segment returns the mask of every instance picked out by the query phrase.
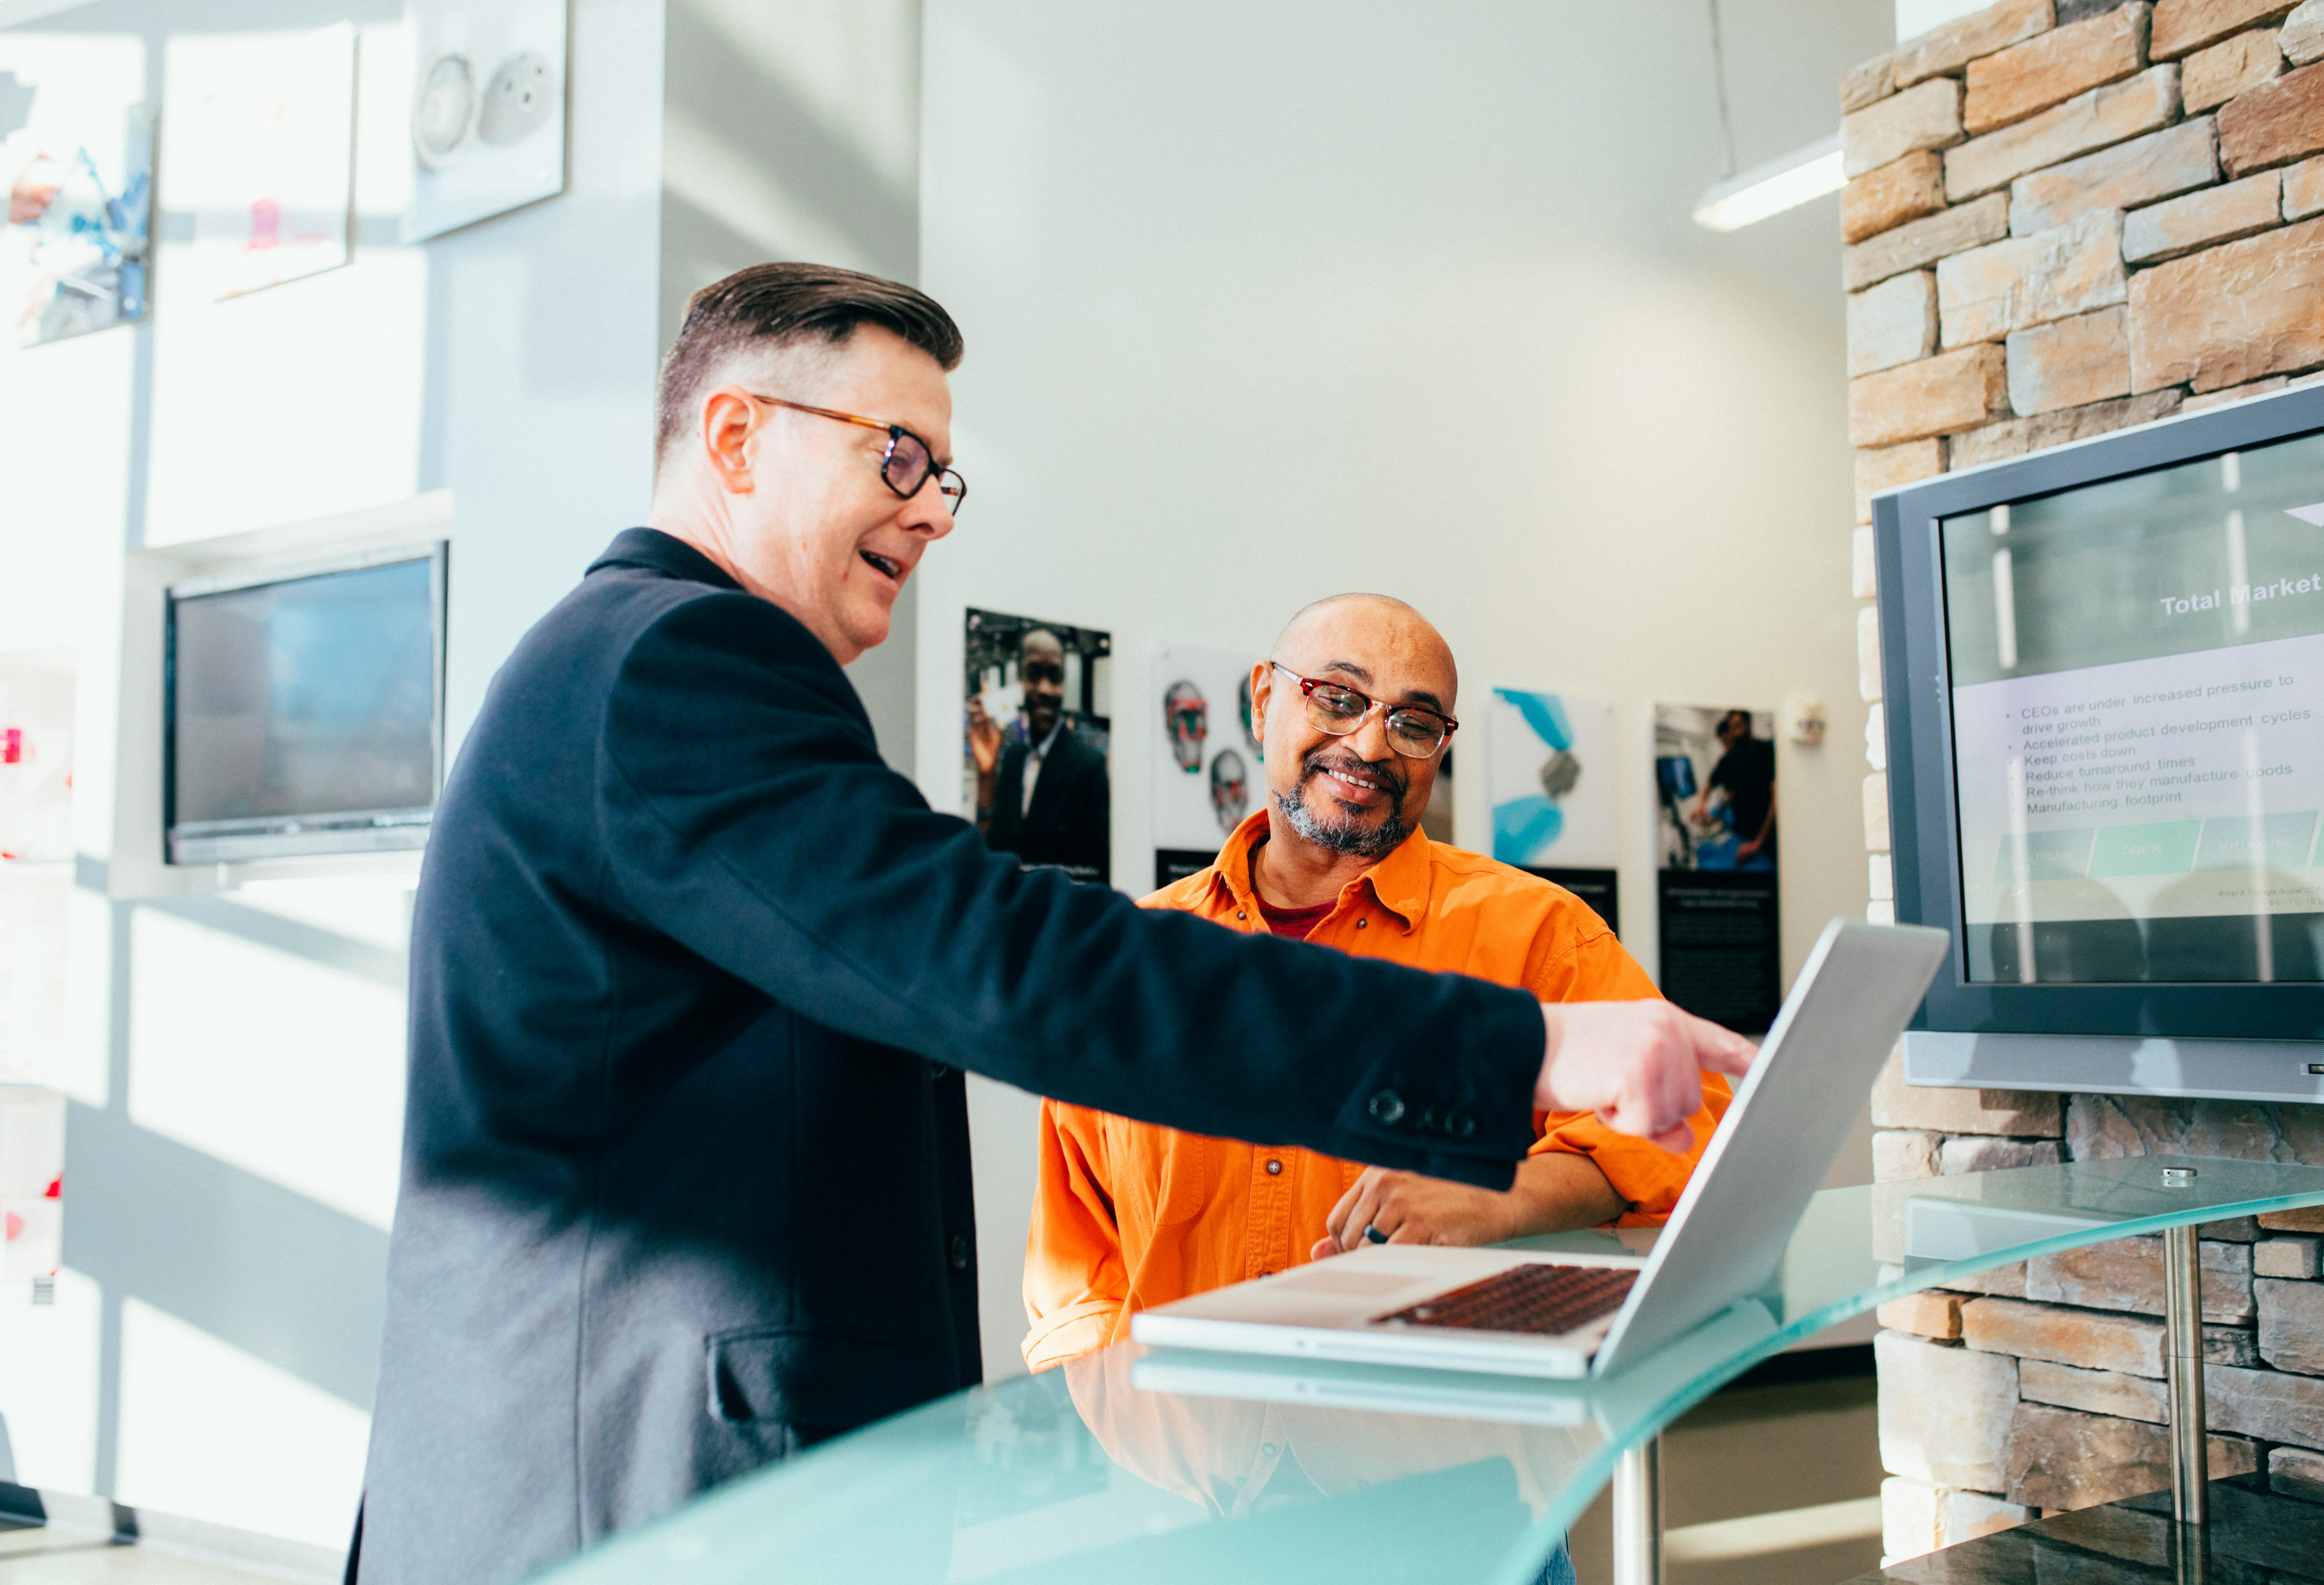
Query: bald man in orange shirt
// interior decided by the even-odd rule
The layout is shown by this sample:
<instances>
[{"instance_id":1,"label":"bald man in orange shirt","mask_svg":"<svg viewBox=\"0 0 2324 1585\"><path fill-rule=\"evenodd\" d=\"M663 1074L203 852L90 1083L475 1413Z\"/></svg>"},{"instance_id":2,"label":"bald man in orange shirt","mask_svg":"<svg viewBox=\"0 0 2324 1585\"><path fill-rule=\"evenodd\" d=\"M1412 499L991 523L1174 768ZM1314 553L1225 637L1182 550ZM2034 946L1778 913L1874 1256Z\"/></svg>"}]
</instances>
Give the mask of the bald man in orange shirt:
<instances>
[{"instance_id":1,"label":"bald man in orange shirt","mask_svg":"<svg viewBox=\"0 0 2324 1585\"><path fill-rule=\"evenodd\" d=\"M1252 677L1253 726L1263 745L1270 799L1230 837L1213 867L1145 898L1145 907L1182 908L1244 932L1268 931L1425 969L1456 972L1528 990L1545 1002L1654 999L1657 989L1592 910L1563 889L1480 855L1430 841L1419 826L1455 722L1457 670L1445 641L1416 610L1387 596L1356 594L1323 600L1296 614ZM1658 1225L1669 1213L1731 1096L1725 1080L1707 1073L1683 1154L1612 1130L1589 1113L1536 1114L1534 1151L1505 1193L1339 1160L1303 1149L1195 1136L1049 1100L1042 1104L1038 1180L1025 1277L1028 1365L1038 1371L1126 1338L1135 1312L1371 1241L1479 1244L1596 1224Z\"/></svg>"}]
</instances>

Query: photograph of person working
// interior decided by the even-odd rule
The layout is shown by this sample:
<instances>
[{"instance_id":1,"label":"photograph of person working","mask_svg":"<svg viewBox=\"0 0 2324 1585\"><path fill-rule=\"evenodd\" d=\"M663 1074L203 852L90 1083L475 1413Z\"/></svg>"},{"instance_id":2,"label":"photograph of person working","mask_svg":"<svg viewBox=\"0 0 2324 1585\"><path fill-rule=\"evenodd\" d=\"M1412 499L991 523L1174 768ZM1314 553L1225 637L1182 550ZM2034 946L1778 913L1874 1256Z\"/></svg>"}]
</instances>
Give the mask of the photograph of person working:
<instances>
[{"instance_id":1,"label":"photograph of person working","mask_svg":"<svg viewBox=\"0 0 2324 1585\"><path fill-rule=\"evenodd\" d=\"M1232 932L991 852L969 822L937 812L883 760L844 666L888 637L893 604L923 556L953 530L966 488L952 465L950 385L964 342L945 310L913 289L835 268L770 263L733 274L695 296L659 375L656 484L650 525L623 531L501 667L445 783L414 903L404 1155L389 1260L380 1378L351 1577L376 1585L507 1581L805 1447L978 1379L975 1267L963 1068L1077 1104L1207 1136L1253 1138L1499 1191L1535 1140L1534 1112L1594 1111L1614 1129L1683 1147L1710 1071L1746 1071L1750 1043L1655 1001L1543 1004L1532 991Z\"/></svg>"},{"instance_id":2,"label":"photograph of person working","mask_svg":"<svg viewBox=\"0 0 2324 1585\"><path fill-rule=\"evenodd\" d=\"M1732 833L1733 856L1727 867L1741 870L1773 870L1776 854L1776 770L1774 743L1753 735L1749 712L1730 708L1721 718L1715 733L1723 752L1706 781L1694 812L1698 824L1710 824L1714 793L1723 793Z\"/></svg>"},{"instance_id":3,"label":"photograph of person working","mask_svg":"<svg viewBox=\"0 0 2324 1585\"><path fill-rule=\"evenodd\" d=\"M1272 934L1424 969L1448 970L1525 990L1545 1002L1637 1000L1658 996L1651 980L1587 905L1555 885L1491 859L1432 841L1419 827L1455 724L1457 670L1449 645L1418 611L1385 595L1347 594L1298 612L1252 674L1255 726L1264 742L1268 802L1239 825L1211 868L1146 898L1147 908L1185 911L1245 934ZM1684 1147L1669 1151L1608 1128L1586 1111L1536 1112L1531 1152L1506 1192L1344 1160L1288 1144L1257 1144L1180 1131L1050 1098L1041 1107L1037 1186L1026 1263L1027 1363L1037 1371L1125 1339L1135 1312L1373 1241L1477 1244L1602 1223L1658 1225L1674 1204L1730 1095L1725 1082L1709 1076Z\"/></svg>"}]
</instances>

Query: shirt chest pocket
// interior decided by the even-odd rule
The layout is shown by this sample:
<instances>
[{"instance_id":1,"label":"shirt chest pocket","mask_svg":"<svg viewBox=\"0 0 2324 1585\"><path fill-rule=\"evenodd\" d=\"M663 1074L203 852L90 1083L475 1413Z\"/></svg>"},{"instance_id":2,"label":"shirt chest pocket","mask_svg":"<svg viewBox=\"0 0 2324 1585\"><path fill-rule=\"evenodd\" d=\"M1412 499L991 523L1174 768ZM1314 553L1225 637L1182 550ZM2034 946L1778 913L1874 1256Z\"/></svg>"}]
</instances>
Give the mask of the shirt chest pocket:
<instances>
[{"instance_id":1,"label":"shirt chest pocket","mask_svg":"<svg viewBox=\"0 0 2324 1585\"><path fill-rule=\"evenodd\" d=\"M1111 1186L1118 1219L1140 1218L1155 1228L1195 1221L1206 1207L1212 1189L1211 1157L1216 1144L1201 1137L1108 1115L1104 1121L1108 1150L1113 1167Z\"/></svg>"}]
</instances>

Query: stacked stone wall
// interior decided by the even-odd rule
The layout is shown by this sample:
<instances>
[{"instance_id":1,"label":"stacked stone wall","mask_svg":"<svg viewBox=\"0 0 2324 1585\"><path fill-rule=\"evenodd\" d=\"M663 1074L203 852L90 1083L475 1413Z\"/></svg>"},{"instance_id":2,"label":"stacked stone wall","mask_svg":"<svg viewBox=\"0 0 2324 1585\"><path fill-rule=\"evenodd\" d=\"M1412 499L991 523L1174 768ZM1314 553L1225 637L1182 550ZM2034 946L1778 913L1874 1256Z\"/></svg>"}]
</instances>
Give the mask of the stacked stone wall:
<instances>
[{"instance_id":1,"label":"stacked stone wall","mask_svg":"<svg viewBox=\"0 0 2324 1585\"><path fill-rule=\"evenodd\" d=\"M1858 448L1854 582L1861 692L1871 705L1863 813L1876 919L1893 919L1879 647L1868 504L1873 492L2324 377L2324 0L2002 0L1854 69L1841 82L1850 440ZM2132 1239L1988 1274L1971 1288L1923 1294L1882 1307L1877 1343L1886 1552L1901 1559L2049 1513L2093 1506L2167 1485L2160 1240ZM2324 1210L2214 1224L2202 1230L2207 1374L2214 1473L2265 1470L2277 1487L2324 1500ZM2100 1156L2171 1152L2324 1163L2324 1108L1909 1088L1894 1060L1873 1096L1875 1174L1882 1182Z\"/></svg>"}]
</instances>

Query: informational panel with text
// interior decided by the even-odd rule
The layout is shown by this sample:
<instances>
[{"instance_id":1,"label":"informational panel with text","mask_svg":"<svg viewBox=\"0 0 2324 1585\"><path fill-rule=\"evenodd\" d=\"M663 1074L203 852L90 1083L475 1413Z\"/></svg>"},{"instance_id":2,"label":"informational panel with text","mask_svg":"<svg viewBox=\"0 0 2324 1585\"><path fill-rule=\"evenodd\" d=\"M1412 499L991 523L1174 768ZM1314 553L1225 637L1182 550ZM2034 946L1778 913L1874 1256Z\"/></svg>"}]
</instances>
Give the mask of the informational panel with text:
<instances>
[{"instance_id":1,"label":"informational panel with text","mask_svg":"<svg viewBox=\"0 0 2324 1585\"><path fill-rule=\"evenodd\" d=\"M2317 853L2324 788L2324 438L2306 438L1946 521L1942 527L1963 911L1971 980L1993 983L2316 980L2324 952L2324 867Z\"/></svg>"}]
</instances>

